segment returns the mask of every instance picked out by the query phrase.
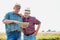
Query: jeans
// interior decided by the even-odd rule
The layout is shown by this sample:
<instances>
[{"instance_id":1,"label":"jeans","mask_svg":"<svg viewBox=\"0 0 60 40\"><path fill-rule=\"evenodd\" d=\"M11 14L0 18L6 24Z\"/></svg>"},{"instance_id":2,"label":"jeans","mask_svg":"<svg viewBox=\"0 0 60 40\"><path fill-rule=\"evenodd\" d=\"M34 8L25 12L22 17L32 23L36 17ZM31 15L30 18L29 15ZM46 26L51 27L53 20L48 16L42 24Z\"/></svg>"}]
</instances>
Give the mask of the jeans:
<instances>
[{"instance_id":1,"label":"jeans","mask_svg":"<svg viewBox=\"0 0 60 40\"><path fill-rule=\"evenodd\" d=\"M24 40L36 40L36 36L33 34L28 36L24 35Z\"/></svg>"},{"instance_id":2,"label":"jeans","mask_svg":"<svg viewBox=\"0 0 60 40\"><path fill-rule=\"evenodd\" d=\"M21 36L21 32L10 32L12 33L7 33L7 40L20 40Z\"/></svg>"}]
</instances>

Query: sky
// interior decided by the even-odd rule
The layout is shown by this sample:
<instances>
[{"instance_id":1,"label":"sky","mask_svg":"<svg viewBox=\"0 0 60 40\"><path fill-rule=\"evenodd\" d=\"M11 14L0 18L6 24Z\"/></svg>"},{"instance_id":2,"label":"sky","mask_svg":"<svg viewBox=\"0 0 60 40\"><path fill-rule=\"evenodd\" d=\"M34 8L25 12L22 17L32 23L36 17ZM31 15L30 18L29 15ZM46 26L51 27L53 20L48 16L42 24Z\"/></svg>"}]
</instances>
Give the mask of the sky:
<instances>
[{"instance_id":1,"label":"sky","mask_svg":"<svg viewBox=\"0 0 60 40\"><path fill-rule=\"evenodd\" d=\"M57 32L60 31L60 14L59 16L60 12L60 0L0 0L0 32L5 32L5 26L2 22L3 18L4 20L4 15L8 12L12 11L13 9L13 7L16 3L21 4L21 9L20 13L24 14L24 9L28 7L30 7L31 11L31 16L33 16L40 20L41 22L41 26L39 32L44 31L42 30L47 31L49 29L53 30L51 31L56 30Z\"/></svg>"}]
</instances>

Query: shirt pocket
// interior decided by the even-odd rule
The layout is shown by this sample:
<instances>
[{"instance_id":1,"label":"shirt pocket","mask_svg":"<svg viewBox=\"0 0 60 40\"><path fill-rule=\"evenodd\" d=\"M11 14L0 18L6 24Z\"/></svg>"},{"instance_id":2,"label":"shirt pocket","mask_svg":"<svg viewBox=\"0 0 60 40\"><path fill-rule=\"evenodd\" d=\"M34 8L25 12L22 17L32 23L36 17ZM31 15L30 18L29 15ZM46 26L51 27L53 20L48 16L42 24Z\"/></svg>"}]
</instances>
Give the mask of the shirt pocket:
<instances>
[{"instance_id":1,"label":"shirt pocket","mask_svg":"<svg viewBox=\"0 0 60 40\"><path fill-rule=\"evenodd\" d=\"M17 20L16 16L14 15L10 15L10 20Z\"/></svg>"}]
</instances>

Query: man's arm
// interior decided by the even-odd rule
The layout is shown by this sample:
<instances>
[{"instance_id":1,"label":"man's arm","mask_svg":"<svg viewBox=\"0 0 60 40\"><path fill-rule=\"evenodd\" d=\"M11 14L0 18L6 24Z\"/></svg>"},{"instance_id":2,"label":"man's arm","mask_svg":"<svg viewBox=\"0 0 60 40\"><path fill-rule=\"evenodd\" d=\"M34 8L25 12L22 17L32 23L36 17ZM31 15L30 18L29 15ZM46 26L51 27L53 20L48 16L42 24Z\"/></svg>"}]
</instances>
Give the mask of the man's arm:
<instances>
[{"instance_id":1,"label":"man's arm","mask_svg":"<svg viewBox=\"0 0 60 40\"><path fill-rule=\"evenodd\" d=\"M9 24L14 22L11 20L3 20L4 25L5 24Z\"/></svg>"},{"instance_id":2,"label":"man's arm","mask_svg":"<svg viewBox=\"0 0 60 40\"><path fill-rule=\"evenodd\" d=\"M7 13L4 18L2 22L5 24L16 23L18 23L18 21L14 20L10 20L10 15L11 17L10 13Z\"/></svg>"},{"instance_id":3,"label":"man's arm","mask_svg":"<svg viewBox=\"0 0 60 40\"><path fill-rule=\"evenodd\" d=\"M40 28L40 25L42 24L38 24L37 26L37 30L36 28L34 35L35 33L35 37L36 36Z\"/></svg>"},{"instance_id":4,"label":"man's arm","mask_svg":"<svg viewBox=\"0 0 60 40\"><path fill-rule=\"evenodd\" d=\"M21 13L17 15L22 16L20 17L24 18L24 15Z\"/></svg>"},{"instance_id":5,"label":"man's arm","mask_svg":"<svg viewBox=\"0 0 60 40\"><path fill-rule=\"evenodd\" d=\"M10 20L10 13L8 13L3 17L5 18L1 21L5 24L9 24L13 22Z\"/></svg>"},{"instance_id":6,"label":"man's arm","mask_svg":"<svg viewBox=\"0 0 60 40\"><path fill-rule=\"evenodd\" d=\"M18 24L20 22L13 20L3 20L3 23L6 24L14 23Z\"/></svg>"},{"instance_id":7,"label":"man's arm","mask_svg":"<svg viewBox=\"0 0 60 40\"><path fill-rule=\"evenodd\" d=\"M40 28L41 24L41 23L38 19L34 18L34 24L38 25L37 26L37 28L35 32L35 36L36 36Z\"/></svg>"}]
</instances>

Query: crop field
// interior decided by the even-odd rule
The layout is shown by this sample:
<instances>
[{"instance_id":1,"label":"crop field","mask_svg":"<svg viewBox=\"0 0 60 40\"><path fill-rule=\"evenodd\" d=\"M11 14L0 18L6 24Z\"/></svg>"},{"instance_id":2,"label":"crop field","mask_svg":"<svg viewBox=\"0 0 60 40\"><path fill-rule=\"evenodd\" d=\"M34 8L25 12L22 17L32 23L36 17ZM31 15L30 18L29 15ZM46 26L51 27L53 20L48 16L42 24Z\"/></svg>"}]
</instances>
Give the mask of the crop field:
<instances>
[{"instance_id":1,"label":"crop field","mask_svg":"<svg viewBox=\"0 0 60 40\"><path fill-rule=\"evenodd\" d=\"M36 38L38 39L36 40L60 40L60 32L45 32L47 33L43 32L45 33L39 33Z\"/></svg>"},{"instance_id":2,"label":"crop field","mask_svg":"<svg viewBox=\"0 0 60 40\"><path fill-rule=\"evenodd\" d=\"M37 40L60 40L60 32L41 32L43 33L39 33L36 37ZM0 40L6 40L6 34L4 33L0 33Z\"/></svg>"}]
</instances>

